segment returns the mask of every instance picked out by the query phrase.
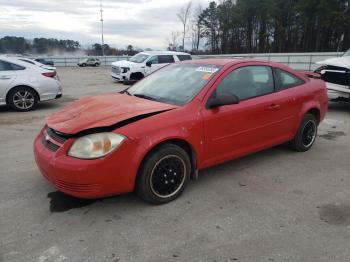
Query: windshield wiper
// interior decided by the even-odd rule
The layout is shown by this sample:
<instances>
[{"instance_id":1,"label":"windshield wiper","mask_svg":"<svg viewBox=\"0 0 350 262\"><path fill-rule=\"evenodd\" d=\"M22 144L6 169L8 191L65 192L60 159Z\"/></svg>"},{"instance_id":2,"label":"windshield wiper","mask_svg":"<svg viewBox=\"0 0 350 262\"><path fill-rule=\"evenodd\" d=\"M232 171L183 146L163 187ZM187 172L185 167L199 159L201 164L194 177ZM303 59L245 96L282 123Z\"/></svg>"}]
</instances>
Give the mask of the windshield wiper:
<instances>
[{"instance_id":1,"label":"windshield wiper","mask_svg":"<svg viewBox=\"0 0 350 262\"><path fill-rule=\"evenodd\" d=\"M145 99L154 101L158 101L158 99L154 98L154 97L142 94L133 94L133 96L134 96Z\"/></svg>"},{"instance_id":2,"label":"windshield wiper","mask_svg":"<svg viewBox=\"0 0 350 262\"><path fill-rule=\"evenodd\" d=\"M126 95L132 96L132 95L128 90L129 88L126 89L121 92L124 94L128 94Z\"/></svg>"}]
</instances>

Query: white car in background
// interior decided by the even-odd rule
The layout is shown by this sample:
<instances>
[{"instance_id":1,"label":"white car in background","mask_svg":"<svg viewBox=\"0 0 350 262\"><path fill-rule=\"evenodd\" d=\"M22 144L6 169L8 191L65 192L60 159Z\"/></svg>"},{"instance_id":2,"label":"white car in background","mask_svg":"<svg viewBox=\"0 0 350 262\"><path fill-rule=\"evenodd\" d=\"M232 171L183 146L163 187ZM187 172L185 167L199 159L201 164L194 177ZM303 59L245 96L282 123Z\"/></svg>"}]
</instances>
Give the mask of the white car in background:
<instances>
[{"instance_id":1,"label":"white car in background","mask_svg":"<svg viewBox=\"0 0 350 262\"><path fill-rule=\"evenodd\" d=\"M164 51L150 51L139 53L132 57L128 60L118 61L112 63L111 76L114 80L119 81L137 81L150 74L160 68L171 63L188 60L192 60L191 55L187 53L182 52Z\"/></svg>"},{"instance_id":2,"label":"white car in background","mask_svg":"<svg viewBox=\"0 0 350 262\"><path fill-rule=\"evenodd\" d=\"M342 57L332 58L321 61L316 63L322 66L318 68L314 71L321 75L321 79L325 81L327 86L328 96L330 100L343 101L350 102L350 49L344 53Z\"/></svg>"},{"instance_id":3,"label":"white car in background","mask_svg":"<svg viewBox=\"0 0 350 262\"><path fill-rule=\"evenodd\" d=\"M34 109L39 102L61 98L62 94L61 85L58 77L56 71L47 69L37 65L22 61L17 57L0 56L0 105L6 105L16 111L29 111Z\"/></svg>"}]
</instances>

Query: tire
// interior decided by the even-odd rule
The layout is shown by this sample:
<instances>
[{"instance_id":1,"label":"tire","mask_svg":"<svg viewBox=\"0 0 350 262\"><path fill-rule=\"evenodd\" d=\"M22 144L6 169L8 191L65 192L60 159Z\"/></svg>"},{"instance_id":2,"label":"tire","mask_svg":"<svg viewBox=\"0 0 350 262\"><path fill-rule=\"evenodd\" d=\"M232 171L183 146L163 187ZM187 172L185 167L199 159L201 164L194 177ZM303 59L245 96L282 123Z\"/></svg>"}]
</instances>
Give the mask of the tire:
<instances>
[{"instance_id":1,"label":"tire","mask_svg":"<svg viewBox=\"0 0 350 262\"><path fill-rule=\"evenodd\" d=\"M301 152L305 152L309 150L313 145L315 141L317 134L318 121L317 121L316 117L312 114L306 114L303 119L301 123L293 140L290 141L289 146L296 151Z\"/></svg>"},{"instance_id":2,"label":"tire","mask_svg":"<svg viewBox=\"0 0 350 262\"><path fill-rule=\"evenodd\" d=\"M87 65L85 63L80 66L85 67L87 66Z\"/></svg>"},{"instance_id":3,"label":"tire","mask_svg":"<svg viewBox=\"0 0 350 262\"><path fill-rule=\"evenodd\" d=\"M22 112L30 111L36 108L38 104L39 98L37 94L32 88L26 87L22 86L24 87L16 87L10 90L7 96L7 103L9 107L13 110L17 111Z\"/></svg>"},{"instance_id":4,"label":"tire","mask_svg":"<svg viewBox=\"0 0 350 262\"><path fill-rule=\"evenodd\" d=\"M100 65L97 63L96 62L95 67L98 67Z\"/></svg>"},{"instance_id":5,"label":"tire","mask_svg":"<svg viewBox=\"0 0 350 262\"><path fill-rule=\"evenodd\" d=\"M179 197L187 185L190 177L191 167L191 163L188 154L181 147L171 144L164 144L157 149L151 152L144 160L141 166L136 183L136 193L144 200L153 204L162 204L167 203Z\"/></svg>"},{"instance_id":6,"label":"tire","mask_svg":"<svg viewBox=\"0 0 350 262\"><path fill-rule=\"evenodd\" d=\"M144 75L141 73L132 73L130 76L130 81L138 81L144 78Z\"/></svg>"}]
</instances>

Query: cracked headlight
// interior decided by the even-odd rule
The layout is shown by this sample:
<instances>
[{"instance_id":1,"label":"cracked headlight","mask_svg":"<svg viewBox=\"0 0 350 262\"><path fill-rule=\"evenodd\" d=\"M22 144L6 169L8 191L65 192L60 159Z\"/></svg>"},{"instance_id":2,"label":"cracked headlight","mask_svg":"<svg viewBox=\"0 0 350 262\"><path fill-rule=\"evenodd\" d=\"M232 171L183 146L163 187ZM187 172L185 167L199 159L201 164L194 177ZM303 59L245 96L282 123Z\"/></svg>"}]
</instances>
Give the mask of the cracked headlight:
<instances>
[{"instance_id":1,"label":"cracked headlight","mask_svg":"<svg viewBox=\"0 0 350 262\"><path fill-rule=\"evenodd\" d=\"M110 132L103 133L99 133L87 135L79 138L74 142L69 151L68 154L70 156L83 159L94 159L102 157L107 155L116 149L122 144L125 139L125 137L121 135Z\"/></svg>"}]
</instances>

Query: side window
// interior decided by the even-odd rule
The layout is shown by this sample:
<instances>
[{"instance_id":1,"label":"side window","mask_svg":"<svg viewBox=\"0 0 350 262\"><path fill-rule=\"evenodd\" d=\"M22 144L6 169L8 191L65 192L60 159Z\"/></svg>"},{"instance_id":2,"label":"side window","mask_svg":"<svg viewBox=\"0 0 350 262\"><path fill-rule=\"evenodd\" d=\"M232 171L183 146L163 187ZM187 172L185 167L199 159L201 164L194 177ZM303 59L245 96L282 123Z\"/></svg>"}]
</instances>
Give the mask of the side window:
<instances>
[{"instance_id":1,"label":"side window","mask_svg":"<svg viewBox=\"0 0 350 262\"><path fill-rule=\"evenodd\" d=\"M159 57L158 55L159 64L168 63L174 63L175 61L173 55L160 55Z\"/></svg>"},{"instance_id":2,"label":"side window","mask_svg":"<svg viewBox=\"0 0 350 262\"><path fill-rule=\"evenodd\" d=\"M267 66L248 66L239 68L230 73L219 85L216 90L216 93L222 92L227 93L227 92L236 95L240 100L244 100L255 97L264 95L269 94L274 92L274 82L273 73L271 68Z\"/></svg>"},{"instance_id":3,"label":"side window","mask_svg":"<svg viewBox=\"0 0 350 262\"><path fill-rule=\"evenodd\" d=\"M9 71L22 70L26 69L24 67L11 63L0 60L0 71Z\"/></svg>"},{"instance_id":4,"label":"side window","mask_svg":"<svg viewBox=\"0 0 350 262\"><path fill-rule=\"evenodd\" d=\"M177 56L180 62L181 61L192 60L191 56L189 55L177 55Z\"/></svg>"},{"instance_id":5,"label":"side window","mask_svg":"<svg viewBox=\"0 0 350 262\"><path fill-rule=\"evenodd\" d=\"M158 56L153 56L147 61L150 62L153 64L158 64L159 63L158 60Z\"/></svg>"},{"instance_id":6,"label":"side window","mask_svg":"<svg viewBox=\"0 0 350 262\"><path fill-rule=\"evenodd\" d=\"M281 90L286 89L300 85L304 84L305 83L303 80L296 76L283 70L275 68L276 81L278 86L278 89Z\"/></svg>"}]
</instances>

